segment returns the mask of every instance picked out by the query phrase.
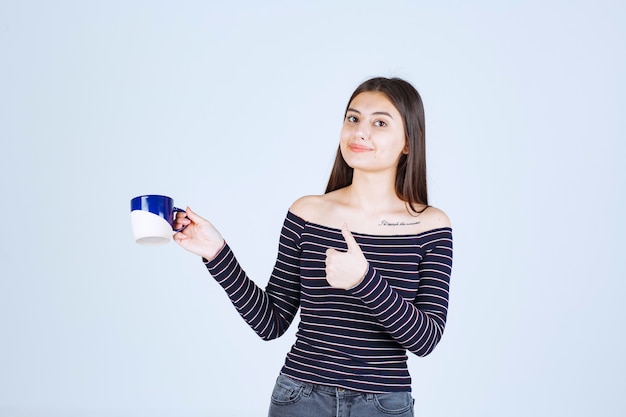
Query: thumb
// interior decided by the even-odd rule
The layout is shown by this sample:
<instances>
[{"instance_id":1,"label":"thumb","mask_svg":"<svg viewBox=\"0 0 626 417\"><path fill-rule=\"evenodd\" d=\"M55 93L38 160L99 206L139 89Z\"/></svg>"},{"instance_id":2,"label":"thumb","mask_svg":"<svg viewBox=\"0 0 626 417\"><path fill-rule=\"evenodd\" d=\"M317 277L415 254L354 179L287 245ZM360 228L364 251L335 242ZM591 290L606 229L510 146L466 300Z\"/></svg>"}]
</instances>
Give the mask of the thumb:
<instances>
[{"instance_id":1,"label":"thumb","mask_svg":"<svg viewBox=\"0 0 626 417\"><path fill-rule=\"evenodd\" d=\"M341 230L344 238L346 242L348 251L354 250L355 249L359 249L360 251L360 248L354 237L350 231L348 227L347 223L344 223Z\"/></svg>"}]
</instances>

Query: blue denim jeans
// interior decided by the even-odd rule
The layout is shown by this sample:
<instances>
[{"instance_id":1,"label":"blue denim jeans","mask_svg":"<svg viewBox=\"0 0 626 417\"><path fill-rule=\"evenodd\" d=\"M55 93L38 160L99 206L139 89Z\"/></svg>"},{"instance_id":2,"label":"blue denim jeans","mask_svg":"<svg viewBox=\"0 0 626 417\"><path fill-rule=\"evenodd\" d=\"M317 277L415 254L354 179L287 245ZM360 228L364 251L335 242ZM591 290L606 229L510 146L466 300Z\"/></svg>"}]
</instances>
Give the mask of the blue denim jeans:
<instances>
[{"instance_id":1,"label":"blue denim jeans","mask_svg":"<svg viewBox=\"0 0 626 417\"><path fill-rule=\"evenodd\" d=\"M414 400L409 392L396 392L380 394L363 393L329 386L306 383L294 380L281 374L277 379L271 398L271 402L268 417L410 417L414 417L413 408Z\"/></svg>"}]
</instances>

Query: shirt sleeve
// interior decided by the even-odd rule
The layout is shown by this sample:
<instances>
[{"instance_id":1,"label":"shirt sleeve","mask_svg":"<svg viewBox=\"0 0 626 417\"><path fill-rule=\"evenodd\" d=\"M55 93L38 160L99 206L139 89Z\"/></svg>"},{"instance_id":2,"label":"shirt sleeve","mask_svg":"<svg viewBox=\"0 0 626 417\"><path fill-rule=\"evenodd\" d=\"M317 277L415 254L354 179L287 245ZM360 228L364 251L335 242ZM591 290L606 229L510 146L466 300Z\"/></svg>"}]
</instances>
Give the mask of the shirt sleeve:
<instances>
[{"instance_id":1,"label":"shirt sleeve","mask_svg":"<svg viewBox=\"0 0 626 417\"><path fill-rule=\"evenodd\" d=\"M230 247L226 244L215 258L205 263L207 269L225 291L233 304L242 317L255 332L264 340L271 340L283 335L294 319L300 304L300 275L299 264L300 252L299 241L304 224L288 212L281 231L277 259L270 278L265 290L257 286L247 275L240 265Z\"/></svg>"},{"instance_id":2,"label":"shirt sleeve","mask_svg":"<svg viewBox=\"0 0 626 417\"><path fill-rule=\"evenodd\" d=\"M352 294L360 298L371 310L374 315L394 339L406 349L419 356L425 356L431 353L442 337L444 330L447 316L450 280L452 265L452 233L450 229L443 229L435 234L423 248L424 254L418 268L420 280L416 298L411 302L403 299L371 265L361 283L351 289Z\"/></svg>"}]
</instances>

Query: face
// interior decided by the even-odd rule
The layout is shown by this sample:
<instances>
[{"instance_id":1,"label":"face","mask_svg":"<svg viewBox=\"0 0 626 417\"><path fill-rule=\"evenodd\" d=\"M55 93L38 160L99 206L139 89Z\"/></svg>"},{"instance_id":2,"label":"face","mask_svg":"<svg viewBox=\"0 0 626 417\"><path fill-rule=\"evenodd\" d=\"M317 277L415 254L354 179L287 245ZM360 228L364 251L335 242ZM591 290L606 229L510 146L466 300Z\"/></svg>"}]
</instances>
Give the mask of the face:
<instances>
[{"instance_id":1,"label":"face","mask_svg":"<svg viewBox=\"0 0 626 417\"><path fill-rule=\"evenodd\" d=\"M356 96L349 105L345 117L340 139L340 147L342 155L347 164L352 168L370 172L381 171L391 171L395 173L400 155L408 153L407 142L405 136L403 123L401 115L392 103L383 93L375 92L365 92Z\"/></svg>"}]
</instances>

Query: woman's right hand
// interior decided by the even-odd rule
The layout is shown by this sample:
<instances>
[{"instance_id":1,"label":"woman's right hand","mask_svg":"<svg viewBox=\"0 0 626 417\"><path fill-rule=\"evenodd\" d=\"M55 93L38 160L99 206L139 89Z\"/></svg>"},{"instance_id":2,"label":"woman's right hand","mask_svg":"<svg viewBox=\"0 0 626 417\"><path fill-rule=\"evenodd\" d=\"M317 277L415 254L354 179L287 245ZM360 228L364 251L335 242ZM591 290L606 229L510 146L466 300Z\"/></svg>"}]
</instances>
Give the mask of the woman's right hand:
<instances>
[{"instance_id":1,"label":"woman's right hand","mask_svg":"<svg viewBox=\"0 0 626 417\"><path fill-rule=\"evenodd\" d=\"M184 227L184 229L174 235L174 239L180 246L189 251L208 260L212 260L224 246L225 242L218 230L207 220L197 214L187 207L185 212L177 212L174 221L174 229L180 229Z\"/></svg>"}]
</instances>

